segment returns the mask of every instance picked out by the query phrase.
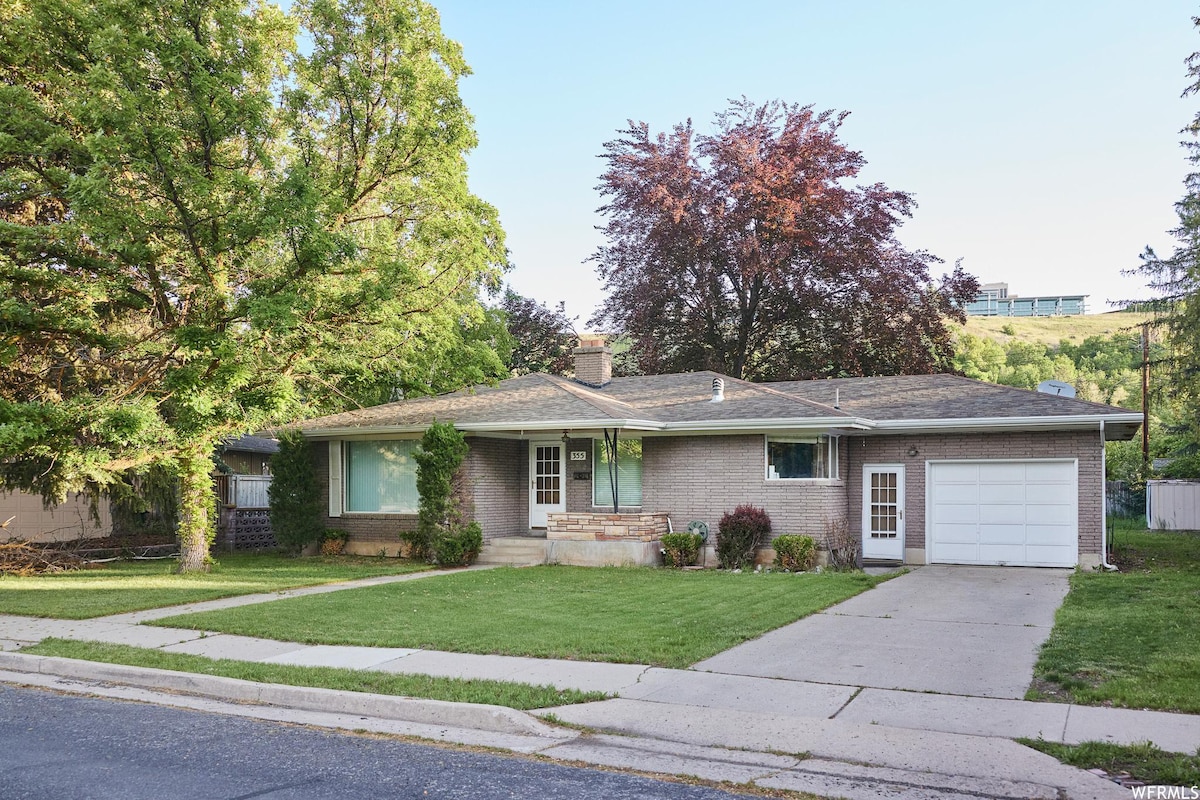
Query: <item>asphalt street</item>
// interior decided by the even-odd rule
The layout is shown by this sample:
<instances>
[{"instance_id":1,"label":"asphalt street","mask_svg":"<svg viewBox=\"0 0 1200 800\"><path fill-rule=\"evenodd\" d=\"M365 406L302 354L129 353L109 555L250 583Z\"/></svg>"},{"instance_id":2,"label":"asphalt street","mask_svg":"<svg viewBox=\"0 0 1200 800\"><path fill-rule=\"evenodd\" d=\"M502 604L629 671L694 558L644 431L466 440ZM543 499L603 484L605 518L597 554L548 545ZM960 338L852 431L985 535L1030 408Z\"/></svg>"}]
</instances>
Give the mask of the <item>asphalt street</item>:
<instances>
[{"instance_id":1,"label":"asphalt street","mask_svg":"<svg viewBox=\"0 0 1200 800\"><path fill-rule=\"evenodd\" d=\"M711 789L589 769L561 766L520 758L456 751L380 738L350 735L143 704L70 696L0 685L0 797L4 800L183 800L278 800L344 800L352 798L449 798L462 799L523 798L712 800L742 796Z\"/></svg>"}]
</instances>

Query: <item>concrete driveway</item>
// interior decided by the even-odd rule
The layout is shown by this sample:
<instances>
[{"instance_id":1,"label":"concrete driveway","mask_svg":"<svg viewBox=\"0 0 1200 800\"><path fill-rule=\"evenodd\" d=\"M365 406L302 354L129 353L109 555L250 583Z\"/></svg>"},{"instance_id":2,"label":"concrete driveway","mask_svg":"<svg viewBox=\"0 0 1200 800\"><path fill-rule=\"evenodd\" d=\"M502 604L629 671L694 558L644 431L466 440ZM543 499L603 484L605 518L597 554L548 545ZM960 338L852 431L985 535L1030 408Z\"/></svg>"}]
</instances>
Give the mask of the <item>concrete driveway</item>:
<instances>
[{"instance_id":1,"label":"concrete driveway","mask_svg":"<svg viewBox=\"0 0 1200 800\"><path fill-rule=\"evenodd\" d=\"M1022 698L1029 684L1038 649L1050 633L1055 612L1067 592L1070 570L996 567L923 566L835 606L694 665L695 670L841 685L1002 698Z\"/></svg>"}]
</instances>

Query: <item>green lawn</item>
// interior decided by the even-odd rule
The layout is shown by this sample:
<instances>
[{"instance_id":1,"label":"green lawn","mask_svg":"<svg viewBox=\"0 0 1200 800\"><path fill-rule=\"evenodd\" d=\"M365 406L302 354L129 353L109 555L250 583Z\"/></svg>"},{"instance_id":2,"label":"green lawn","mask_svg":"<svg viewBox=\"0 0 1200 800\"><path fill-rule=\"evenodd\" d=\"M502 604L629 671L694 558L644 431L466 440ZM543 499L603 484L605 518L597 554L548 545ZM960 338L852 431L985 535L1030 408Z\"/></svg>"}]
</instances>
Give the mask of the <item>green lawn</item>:
<instances>
[{"instance_id":1,"label":"green lawn","mask_svg":"<svg viewBox=\"0 0 1200 800\"><path fill-rule=\"evenodd\" d=\"M1162 750L1148 743L1128 746L1104 742L1085 742L1078 745L1068 745L1040 740L1018 739L1020 743L1050 755L1064 763L1084 769L1101 768L1111 775L1127 772L1132 778L1151 785L1176 786L1192 786L1200 784L1200 755L1171 753Z\"/></svg>"},{"instance_id":2,"label":"green lawn","mask_svg":"<svg viewBox=\"0 0 1200 800\"><path fill-rule=\"evenodd\" d=\"M1118 573L1080 572L1071 577L1071 590L1056 617L1055 627L1041 652L1028 699L1059 699L1072 702L1200 713L1200 532L1173 533L1123 529L1116 533Z\"/></svg>"},{"instance_id":3,"label":"green lawn","mask_svg":"<svg viewBox=\"0 0 1200 800\"><path fill-rule=\"evenodd\" d=\"M545 567L503 568L279 601L245 608L176 616L153 623L296 642L417 648L684 667L866 590L882 579L859 573L765 574L626 568Z\"/></svg>"},{"instance_id":4,"label":"green lawn","mask_svg":"<svg viewBox=\"0 0 1200 800\"><path fill-rule=\"evenodd\" d=\"M426 565L393 559L338 557L293 558L272 554L229 554L221 557L219 563L207 574L174 575L175 560L114 562L92 569L48 575L25 577L0 575L0 613L69 619L82 619L199 601L383 575L398 574L425 569Z\"/></svg>"},{"instance_id":5,"label":"green lawn","mask_svg":"<svg viewBox=\"0 0 1200 800\"><path fill-rule=\"evenodd\" d=\"M107 643L47 639L36 645L24 648L21 652L38 655L54 656L228 677L257 682L334 689L388 695L425 698L456 702L491 704L526 710L607 699L604 693L561 690L551 687L491 680L474 680L323 667L304 667L210 658Z\"/></svg>"}]
</instances>

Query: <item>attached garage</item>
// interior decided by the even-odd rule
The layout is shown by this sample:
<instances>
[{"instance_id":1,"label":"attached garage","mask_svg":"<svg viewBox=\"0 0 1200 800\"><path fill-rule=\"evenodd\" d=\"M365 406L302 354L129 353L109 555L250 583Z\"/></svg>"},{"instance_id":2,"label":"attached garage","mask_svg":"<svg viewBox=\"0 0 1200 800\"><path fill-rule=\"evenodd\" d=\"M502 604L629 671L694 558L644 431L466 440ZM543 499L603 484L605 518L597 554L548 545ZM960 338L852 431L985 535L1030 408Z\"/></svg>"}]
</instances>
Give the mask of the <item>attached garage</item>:
<instances>
[{"instance_id":1,"label":"attached garage","mask_svg":"<svg viewBox=\"0 0 1200 800\"><path fill-rule=\"evenodd\" d=\"M1078 562L1078 471L1075 459L1030 459L1022 460L987 460L933 461L927 463L927 559L932 563L1025 566L1074 567Z\"/></svg>"}]
</instances>

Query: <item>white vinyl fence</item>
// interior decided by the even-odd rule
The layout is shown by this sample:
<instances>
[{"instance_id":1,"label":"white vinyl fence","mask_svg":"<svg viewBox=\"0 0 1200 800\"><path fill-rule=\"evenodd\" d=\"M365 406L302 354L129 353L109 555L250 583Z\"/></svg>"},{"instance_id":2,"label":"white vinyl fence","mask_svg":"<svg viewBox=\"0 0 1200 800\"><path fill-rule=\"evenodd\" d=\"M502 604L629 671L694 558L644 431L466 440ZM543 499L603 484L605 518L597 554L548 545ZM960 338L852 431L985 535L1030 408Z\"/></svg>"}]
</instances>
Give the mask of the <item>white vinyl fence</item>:
<instances>
[{"instance_id":1,"label":"white vinyl fence","mask_svg":"<svg viewBox=\"0 0 1200 800\"><path fill-rule=\"evenodd\" d=\"M1147 526L1152 529L1163 530L1200 530L1200 481L1168 480L1147 480L1146 507Z\"/></svg>"}]
</instances>

